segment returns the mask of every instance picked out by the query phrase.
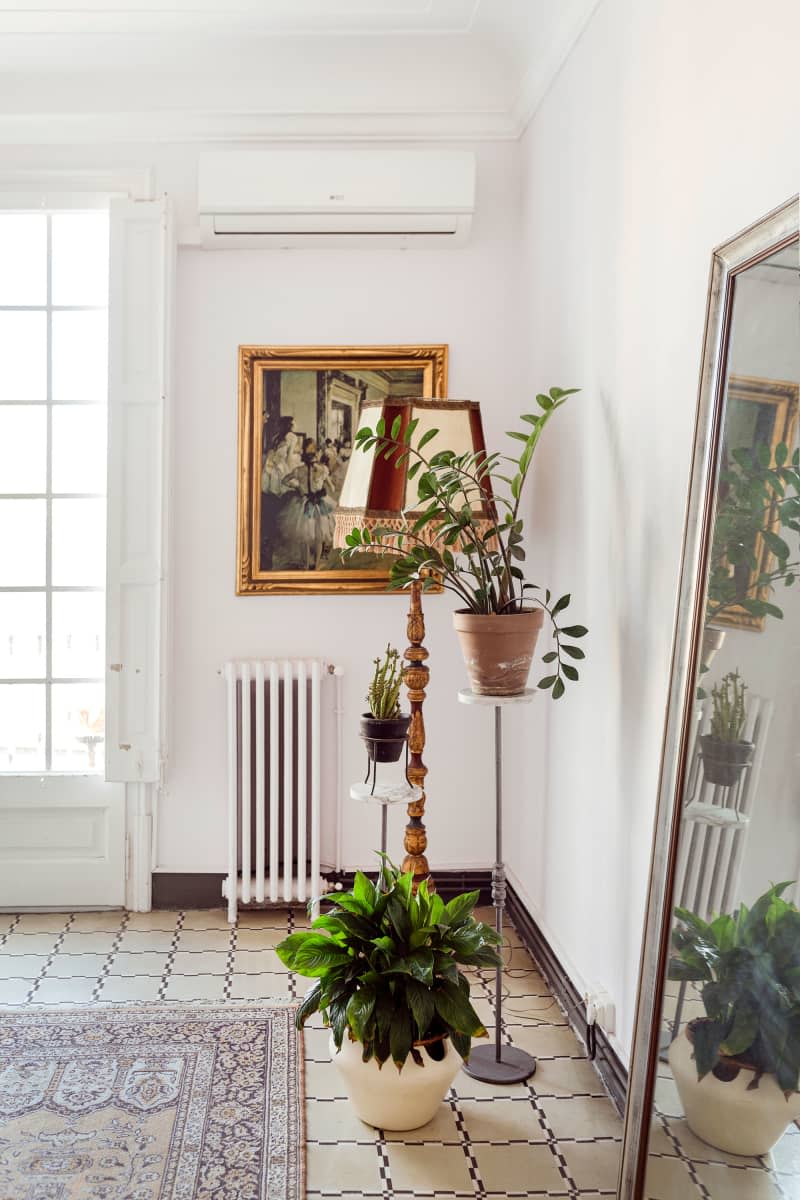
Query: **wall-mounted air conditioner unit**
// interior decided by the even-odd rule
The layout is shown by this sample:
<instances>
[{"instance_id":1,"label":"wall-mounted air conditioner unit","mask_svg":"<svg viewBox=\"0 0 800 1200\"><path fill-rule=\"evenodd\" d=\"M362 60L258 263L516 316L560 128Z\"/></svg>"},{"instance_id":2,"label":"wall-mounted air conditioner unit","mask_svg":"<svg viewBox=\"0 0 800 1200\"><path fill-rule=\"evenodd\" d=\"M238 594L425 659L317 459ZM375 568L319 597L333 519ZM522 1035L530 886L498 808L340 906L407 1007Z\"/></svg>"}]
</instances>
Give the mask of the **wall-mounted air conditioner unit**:
<instances>
[{"instance_id":1,"label":"wall-mounted air conditioner unit","mask_svg":"<svg viewBox=\"0 0 800 1200\"><path fill-rule=\"evenodd\" d=\"M273 149L262 151L231 151L199 155L198 204L202 244L209 248L276 248L354 245L445 246L463 244L468 234L474 207L475 159L471 152L411 151Z\"/></svg>"}]
</instances>

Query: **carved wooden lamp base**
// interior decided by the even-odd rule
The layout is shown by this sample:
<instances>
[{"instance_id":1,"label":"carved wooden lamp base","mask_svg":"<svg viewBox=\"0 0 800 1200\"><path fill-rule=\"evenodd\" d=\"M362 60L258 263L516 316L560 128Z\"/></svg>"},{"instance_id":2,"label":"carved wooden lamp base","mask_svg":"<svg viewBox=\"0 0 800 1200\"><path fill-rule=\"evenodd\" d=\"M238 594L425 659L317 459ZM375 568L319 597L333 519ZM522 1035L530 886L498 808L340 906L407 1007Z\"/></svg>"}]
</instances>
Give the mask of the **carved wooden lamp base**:
<instances>
[{"instance_id":1,"label":"carved wooden lamp base","mask_svg":"<svg viewBox=\"0 0 800 1200\"><path fill-rule=\"evenodd\" d=\"M415 891L422 879L427 879L429 888L435 891L435 886L430 876L426 854L427 834L423 820L426 800L425 781L427 770L422 758L426 737L422 710L430 674L429 668L425 665L429 655L423 644L425 633L424 616L421 603L422 583L416 580L411 586L410 601L407 624L407 635L410 643L404 654L406 665L403 675L408 694L411 716L409 732L409 758L407 776L412 785L421 789L421 795L408 804L407 811L409 820L405 828L403 871L413 871Z\"/></svg>"}]
</instances>

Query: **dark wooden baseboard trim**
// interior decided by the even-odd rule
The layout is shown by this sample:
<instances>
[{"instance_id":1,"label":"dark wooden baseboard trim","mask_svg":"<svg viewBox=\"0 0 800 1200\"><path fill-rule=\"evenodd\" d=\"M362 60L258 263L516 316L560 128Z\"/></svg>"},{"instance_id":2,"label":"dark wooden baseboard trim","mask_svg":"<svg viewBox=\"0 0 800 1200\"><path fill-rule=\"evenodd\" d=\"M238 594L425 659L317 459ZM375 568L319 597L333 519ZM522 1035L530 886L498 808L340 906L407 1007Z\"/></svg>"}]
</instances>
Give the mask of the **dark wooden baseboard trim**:
<instances>
[{"instance_id":1,"label":"dark wooden baseboard trim","mask_svg":"<svg viewBox=\"0 0 800 1200\"><path fill-rule=\"evenodd\" d=\"M461 893L477 890L479 894L479 904L484 905L491 904L491 869L457 869L433 872L438 894L446 901ZM340 885L345 890L352 888L355 872L343 872L341 873L327 873L326 877L335 885ZM335 893L329 893L330 898L335 898Z\"/></svg>"},{"instance_id":2,"label":"dark wooden baseboard trim","mask_svg":"<svg viewBox=\"0 0 800 1200\"><path fill-rule=\"evenodd\" d=\"M506 911L525 947L536 962L556 998L560 1003L577 1037L586 1044L585 1002L535 921L512 886L507 884ZM627 1070L611 1045L605 1032L597 1026L596 1031L596 1054L594 1065L619 1113L624 1111L627 1089Z\"/></svg>"},{"instance_id":3,"label":"dark wooden baseboard trim","mask_svg":"<svg viewBox=\"0 0 800 1200\"><path fill-rule=\"evenodd\" d=\"M225 877L223 873L174 873L166 872L152 874L152 904L154 909L205 908L223 908L226 902L222 895L222 882ZM491 871L487 869L442 871L436 874L437 889L445 900L465 891L480 890L480 904L491 904ZM354 872L335 873L326 871L325 876L333 885L339 884L346 890L353 886Z\"/></svg>"},{"instance_id":4,"label":"dark wooden baseboard trim","mask_svg":"<svg viewBox=\"0 0 800 1200\"><path fill-rule=\"evenodd\" d=\"M524 945L538 965L580 1040L585 1043L584 1000L565 970L533 918L512 886L507 885L506 911ZM152 877L152 903L154 909L223 908L222 882L225 877L223 873L154 873ZM595 1066L615 1105L621 1113L624 1108L627 1085L627 1071L602 1030L598 1028ZM481 904L491 904L491 869L474 870L442 870L435 873L437 890L445 901L464 891L479 890ZM347 890L352 886L353 872L327 873L325 878Z\"/></svg>"},{"instance_id":5,"label":"dark wooden baseboard trim","mask_svg":"<svg viewBox=\"0 0 800 1200\"><path fill-rule=\"evenodd\" d=\"M152 873L152 909L213 908L224 908L226 904L222 894L222 881L227 877L222 873L187 873Z\"/></svg>"}]
</instances>

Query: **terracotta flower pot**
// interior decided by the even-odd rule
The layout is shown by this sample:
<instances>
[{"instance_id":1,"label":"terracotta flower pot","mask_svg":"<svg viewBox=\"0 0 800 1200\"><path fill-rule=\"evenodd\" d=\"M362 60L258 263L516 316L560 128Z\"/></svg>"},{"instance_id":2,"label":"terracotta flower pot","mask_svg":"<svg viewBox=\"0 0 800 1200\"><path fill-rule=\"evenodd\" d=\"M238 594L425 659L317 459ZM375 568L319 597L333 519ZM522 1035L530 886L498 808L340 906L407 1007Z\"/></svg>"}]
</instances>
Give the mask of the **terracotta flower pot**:
<instances>
[{"instance_id":1,"label":"terracotta flower pot","mask_svg":"<svg viewBox=\"0 0 800 1200\"><path fill-rule=\"evenodd\" d=\"M362 1044L346 1036L338 1053L331 1034L329 1045L332 1061L340 1074L348 1096L359 1118L371 1126L386 1130L400 1131L418 1128L433 1119L462 1063L462 1059L452 1046L449 1038L443 1038L445 1051L441 1058L434 1058L427 1051L425 1042L416 1043L422 1054L425 1066L419 1067L410 1055L399 1072L391 1060L379 1067L374 1057L364 1064L362 1057Z\"/></svg>"},{"instance_id":2,"label":"terracotta flower pot","mask_svg":"<svg viewBox=\"0 0 800 1200\"><path fill-rule=\"evenodd\" d=\"M731 786L736 783L745 767L751 762L754 752L754 743L742 740L734 742L724 741L709 733L700 737L704 774L707 781L715 785Z\"/></svg>"},{"instance_id":3,"label":"terracotta flower pot","mask_svg":"<svg viewBox=\"0 0 800 1200\"><path fill-rule=\"evenodd\" d=\"M670 1044L669 1061L688 1124L694 1134L715 1148L735 1155L756 1156L767 1154L782 1136L788 1126L800 1116L800 1093L783 1094L773 1075L764 1074L759 1078L757 1087L752 1087L755 1070L734 1060L724 1060L732 1069L732 1078L722 1081L711 1072L699 1080L688 1028Z\"/></svg>"},{"instance_id":4,"label":"terracotta flower pot","mask_svg":"<svg viewBox=\"0 0 800 1200\"><path fill-rule=\"evenodd\" d=\"M411 719L410 714L405 714L392 718L375 718L369 712L361 715L361 736L366 745L368 756L372 761L384 763L396 762L400 759L408 737L408 732Z\"/></svg>"},{"instance_id":5,"label":"terracotta flower pot","mask_svg":"<svg viewBox=\"0 0 800 1200\"><path fill-rule=\"evenodd\" d=\"M458 610L453 614L454 626L458 634L465 663L473 691L478 695L499 696L517 695L525 690L537 640L543 621L544 613L541 608L531 608L519 613L498 615L475 614L466 610Z\"/></svg>"}]
</instances>

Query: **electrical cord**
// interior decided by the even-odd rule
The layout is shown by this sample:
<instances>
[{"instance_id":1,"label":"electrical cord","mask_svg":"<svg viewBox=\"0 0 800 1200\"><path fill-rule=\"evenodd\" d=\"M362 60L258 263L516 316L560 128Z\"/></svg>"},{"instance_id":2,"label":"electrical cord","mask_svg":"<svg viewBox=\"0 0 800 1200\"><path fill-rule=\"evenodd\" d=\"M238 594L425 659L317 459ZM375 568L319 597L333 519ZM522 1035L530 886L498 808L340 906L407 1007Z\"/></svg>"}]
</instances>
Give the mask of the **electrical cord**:
<instances>
[{"instance_id":1,"label":"electrical cord","mask_svg":"<svg viewBox=\"0 0 800 1200\"><path fill-rule=\"evenodd\" d=\"M572 1026L569 1009L574 1013L576 1029L585 1028L584 1040L587 1056L590 1061L595 1061L597 1052L596 1024L587 1022L584 1008L579 1004L571 1003L566 1006L552 996L541 998L546 1002L539 1006L514 1007L509 1001L513 1001L514 997L508 987L504 986L502 990L503 1014L522 1018L523 1022L533 1026L553 1024L552 1020L548 1019L542 1015L552 1012L555 1008L563 1013L568 1025ZM506 936L500 949L503 960L503 976L511 981L533 975L543 978L539 969L535 964L529 968L515 967L511 966L514 950L523 950L528 955L524 947L512 945ZM493 981L495 973L481 968L473 973L484 982Z\"/></svg>"}]
</instances>

